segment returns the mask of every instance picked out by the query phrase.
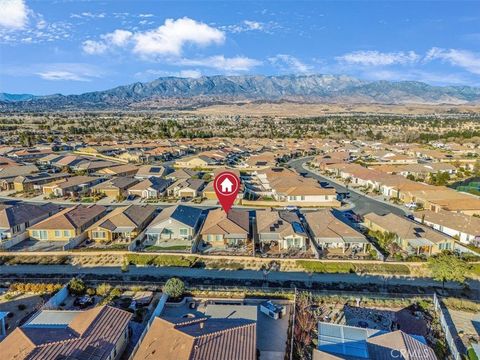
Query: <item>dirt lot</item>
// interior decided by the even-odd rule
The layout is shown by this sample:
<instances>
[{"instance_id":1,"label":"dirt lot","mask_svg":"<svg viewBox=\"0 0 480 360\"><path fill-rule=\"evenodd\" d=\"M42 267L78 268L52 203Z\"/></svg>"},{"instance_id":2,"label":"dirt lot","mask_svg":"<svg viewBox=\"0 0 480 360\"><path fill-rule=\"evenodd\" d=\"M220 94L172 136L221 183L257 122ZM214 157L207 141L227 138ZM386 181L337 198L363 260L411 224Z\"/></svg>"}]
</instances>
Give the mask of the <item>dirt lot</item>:
<instances>
[{"instance_id":1,"label":"dirt lot","mask_svg":"<svg viewBox=\"0 0 480 360\"><path fill-rule=\"evenodd\" d=\"M5 299L5 295L0 297L0 312L8 312L14 315L6 318L7 331L7 335L11 333L15 328L23 324L43 305L44 301L41 296L35 295L24 294L13 298L9 300Z\"/></svg>"}]
</instances>

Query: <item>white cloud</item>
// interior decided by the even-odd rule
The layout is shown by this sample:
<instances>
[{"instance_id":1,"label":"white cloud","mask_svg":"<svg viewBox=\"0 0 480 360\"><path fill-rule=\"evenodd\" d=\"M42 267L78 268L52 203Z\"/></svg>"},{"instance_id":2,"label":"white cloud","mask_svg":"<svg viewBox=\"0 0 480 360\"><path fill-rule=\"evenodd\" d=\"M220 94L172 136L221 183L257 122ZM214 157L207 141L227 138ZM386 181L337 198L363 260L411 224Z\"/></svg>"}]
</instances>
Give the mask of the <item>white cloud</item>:
<instances>
[{"instance_id":1,"label":"white cloud","mask_svg":"<svg viewBox=\"0 0 480 360\"><path fill-rule=\"evenodd\" d=\"M128 43L132 36L132 32L126 30L118 29L113 32L108 34L103 35L102 38L107 42L119 47L124 46Z\"/></svg>"},{"instance_id":2,"label":"white cloud","mask_svg":"<svg viewBox=\"0 0 480 360\"><path fill-rule=\"evenodd\" d=\"M76 18L80 19L84 18L91 19L98 19L105 18L106 14L104 13L97 13L87 12L83 12L78 14L79 13L71 14L70 17L72 18Z\"/></svg>"},{"instance_id":3,"label":"white cloud","mask_svg":"<svg viewBox=\"0 0 480 360\"><path fill-rule=\"evenodd\" d=\"M202 76L202 75L201 71L197 70L181 70L179 74L180 77L189 78L198 78Z\"/></svg>"},{"instance_id":4,"label":"white cloud","mask_svg":"<svg viewBox=\"0 0 480 360\"><path fill-rule=\"evenodd\" d=\"M24 0L0 0L0 7L1 11L0 20L0 27L8 29L23 29L26 25L28 21L28 16L30 11L26 5Z\"/></svg>"},{"instance_id":5,"label":"white cloud","mask_svg":"<svg viewBox=\"0 0 480 360\"><path fill-rule=\"evenodd\" d=\"M130 44L133 45L132 51L144 57L169 56L181 56L184 47L188 44L194 44L200 46L205 46L213 44L222 44L225 40L225 34L221 31L206 24L185 17L175 20L171 19L167 19L164 24L155 29L144 32L140 31L133 33L130 31L118 29L111 33L104 34L100 36L100 40L85 40L82 45L84 51L89 54L102 54L112 49L125 47Z\"/></svg>"},{"instance_id":6,"label":"white cloud","mask_svg":"<svg viewBox=\"0 0 480 360\"><path fill-rule=\"evenodd\" d=\"M274 30L282 28L278 23L272 21L268 22L262 22L250 20L244 20L241 22L236 24L220 26L219 28L227 32L234 33L239 33L253 31L260 31L265 33L272 34Z\"/></svg>"},{"instance_id":7,"label":"white cloud","mask_svg":"<svg viewBox=\"0 0 480 360\"><path fill-rule=\"evenodd\" d=\"M248 20L245 20L239 24L230 25L221 27L223 30L234 33L239 33L249 31L260 31L264 29L265 26L266 25L260 22Z\"/></svg>"},{"instance_id":8,"label":"white cloud","mask_svg":"<svg viewBox=\"0 0 480 360\"><path fill-rule=\"evenodd\" d=\"M85 53L90 54L101 54L106 52L107 50L107 46L104 42L100 41L87 40L82 43L82 48Z\"/></svg>"},{"instance_id":9,"label":"white cloud","mask_svg":"<svg viewBox=\"0 0 480 360\"><path fill-rule=\"evenodd\" d=\"M100 68L96 66L84 63L53 63L51 64L34 64L27 69L17 68L8 69L10 72L14 72L16 76L28 76L35 75L41 77L42 79L54 81L91 81L95 78L100 78L105 75L105 72Z\"/></svg>"},{"instance_id":10,"label":"white cloud","mask_svg":"<svg viewBox=\"0 0 480 360\"><path fill-rule=\"evenodd\" d=\"M335 59L341 62L354 65L375 66L381 66L397 64L411 64L420 61L420 56L413 51L404 52L402 51L398 52L394 52L384 53L377 51L356 51L354 52L348 53L338 57Z\"/></svg>"},{"instance_id":11,"label":"white cloud","mask_svg":"<svg viewBox=\"0 0 480 360\"><path fill-rule=\"evenodd\" d=\"M451 65L460 67L474 74L480 75L480 55L467 50L453 49L445 49L435 47L430 49L425 57L426 62L438 59L445 61L451 64Z\"/></svg>"},{"instance_id":12,"label":"white cloud","mask_svg":"<svg viewBox=\"0 0 480 360\"><path fill-rule=\"evenodd\" d=\"M204 58L196 59L180 59L174 63L178 65L189 66L199 66L204 67L211 68L228 72L237 72L248 71L257 66L262 64L257 60L242 56L227 58L223 55L217 55Z\"/></svg>"},{"instance_id":13,"label":"white cloud","mask_svg":"<svg viewBox=\"0 0 480 360\"><path fill-rule=\"evenodd\" d=\"M263 28L263 24L259 22L247 20L245 20L244 23L247 28L247 29L252 30L262 30Z\"/></svg>"},{"instance_id":14,"label":"white cloud","mask_svg":"<svg viewBox=\"0 0 480 360\"><path fill-rule=\"evenodd\" d=\"M90 54L102 54L116 47L123 47L128 44L132 37L133 33L126 30L118 29L110 33L104 34L100 36L103 39L98 41L92 40L87 40L82 43L82 48L85 53Z\"/></svg>"},{"instance_id":15,"label":"white cloud","mask_svg":"<svg viewBox=\"0 0 480 360\"><path fill-rule=\"evenodd\" d=\"M313 67L302 62L300 60L293 56L285 54L279 54L275 56L268 58L269 62L283 72L304 73L308 73L312 71Z\"/></svg>"},{"instance_id":16,"label":"white cloud","mask_svg":"<svg viewBox=\"0 0 480 360\"><path fill-rule=\"evenodd\" d=\"M185 17L175 20L171 19L167 19L164 24L156 29L149 31L136 33L133 37L135 44L133 52L143 55L181 55L183 47L187 44L194 44L200 46L206 46L212 44L222 44L225 40L225 33L204 23L198 22L189 18Z\"/></svg>"},{"instance_id":17,"label":"white cloud","mask_svg":"<svg viewBox=\"0 0 480 360\"><path fill-rule=\"evenodd\" d=\"M59 71L51 70L53 71L48 71L36 73L38 75L43 79L48 80L62 80L83 81L90 81L91 79L82 76L68 71Z\"/></svg>"}]
</instances>

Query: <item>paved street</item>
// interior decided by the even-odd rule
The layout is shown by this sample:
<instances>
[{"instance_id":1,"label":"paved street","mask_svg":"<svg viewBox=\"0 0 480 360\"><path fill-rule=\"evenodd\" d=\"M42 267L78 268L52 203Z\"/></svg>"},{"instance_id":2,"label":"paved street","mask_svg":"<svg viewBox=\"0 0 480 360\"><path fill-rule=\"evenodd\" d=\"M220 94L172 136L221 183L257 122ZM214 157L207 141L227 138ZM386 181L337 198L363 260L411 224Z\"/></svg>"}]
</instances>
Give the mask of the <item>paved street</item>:
<instances>
[{"instance_id":1,"label":"paved street","mask_svg":"<svg viewBox=\"0 0 480 360\"><path fill-rule=\"evenodd\" d=\"M374 212L380 215L391 213L402 216L406 215L408 212L396 206L376 200L352 189L339 184L323 176L317 174L303 167L303 164L307 162L309 158L301 158L290 161L289 163L290 167L299 173L307 173L307 176L323 182L327 182L339 192L350 192L350 198L348 199L354 206L352 211L360 215L364 215L370 212Z\"/></svg>"}]
</instances>

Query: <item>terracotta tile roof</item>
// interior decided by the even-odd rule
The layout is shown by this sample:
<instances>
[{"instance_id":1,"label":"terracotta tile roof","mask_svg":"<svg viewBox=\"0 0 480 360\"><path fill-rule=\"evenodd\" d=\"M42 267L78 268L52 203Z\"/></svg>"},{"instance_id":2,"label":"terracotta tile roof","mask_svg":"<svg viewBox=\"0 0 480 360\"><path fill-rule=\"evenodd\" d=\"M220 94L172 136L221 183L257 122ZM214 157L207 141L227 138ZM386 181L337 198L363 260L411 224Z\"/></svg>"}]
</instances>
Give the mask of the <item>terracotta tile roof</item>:
<instances>
[{"instance_id":1,"label":"terracotta tile roof","mask_svg":"<svg viewBox=\"0 0 480 360\"><path fill-rule=\"evenodd\" d=\"M281 238L288 236L299 235L305 237L307 236L299 218L295 212L283 211L265 210L267 211L256 211L257 231L261 238L264 234L268 236L276 234Z\"/></svg>"},{"instance_id":2,"label":"terracotta tile roof","mask_svg":"<svg viewBox=\"0 0 480 360\"><path fill-rule=\"evenodd\" d=\"M0 228L4 229L8 229L21 224L28 222L32 223L40 218L44 216L49 216L46 214L52 214L57 212L61 210L60 206L53 204L36 205L24 203L19 203L14 205L0 205Z\"/></svg>"},{"instance_id":3,"label":"terracotta tile roof","mask_svg":"<svg viewBox=\"0 0 480 360\"><path fill-rule=\"evenodd\" d=\"M149 360L153 359L172 360L223 360L227 359L244 360L256 360L256 322L249 320L241 319L199 318L193 319L177 318L173 319L155 318L149 330L135 355L133 360Z\"/></svg>"},{"instance_id":4,"label":"terracotta tile roof","mask_svg":"<svg viewBox=\"0 0 480 360\"><path fill-rule=\"evenodd\" d=\"M86 360L90 359L103 360L108 359L115 345L124 334L132 315L128 312L109 306L102 306L85 311L78 315L65 327L43 327L39 325L30 328L27 324L15 330L0 343L0 353L4 359L15 360L39 360L66 359Z\"/></svg>"},{"instance_id":5,"label":"terracotta tile roof","mask_svg":"<svg viewBox=\"0 0 480 360\"><path fill-rule=\"evenodd\" d=\"M451 240L452 238L439 232L435 231L429 227L406 219L391 213L382 216L374 213L369 213L364 216L364 219L368 220L384 229L396 234L402 239L411 240L420 238L428 240L435 244L446 240Z\"/></svg>"},{"instance_id":6,"label":"terracotta tile roof","mask_svg":"<svg viewBox=\"0 0 480 360\"><path fill-rule=\"evenodd\" d=\"M347 242L351 241L366 242L365 236L351 227L339 220L332 214L330 210L323 210L319 211L309 212L304 214L306 220L314 236L318 241L331 239L340 242Z\"/></svg>"},{"instance_id":7,"label":"terracotta tile roof","mask_svg":"<svg viewBox=\"0 0 480 360\"><path fill-rule=\"evenodd\" d=\"M432 349L418 340L400 330L371 337L367 339L367 343L369 354L372 359L385 360L398 358L408 360L437 360L435 353Z\"/></svg>"},{"instance_id":8,"label":"terracotta tile roof","mask_svg":"<svg viewBox=\"0 0 480 360\"><path fill-rule=\"evenodd\" d=\"M233 209L231 209L227 214L220 208L209 211L201 232L202 235L207 234L221 234L225 235L232 234L243 234L248 235L249 231L249 212Z\"/></svg>"},{"instance_id":9,"label":"terracotta tile roof","mask_svg":"<svg viewBox=\"0 0 480 360\"><path fill-rule=\"evenodd\" d=\"M428 210L418 211L414 213L415 218L420 219L418 220L424 219L425 221L440 225L472 235L480 236L480 218L475 217L468 215L441 210L437 212L435 212Z\"/></svg>"},{"instance_id":10,"label":"terracotta tile roof","mask_svg":"<svg viewBox=\"0 0 480 360\"><path fill-rule=\"evenodd\" d=\"M76 229L80 228L96 217L105 212L106 208L102 206L96 205L84 206L86 205L79 205L72 208L68 208L36 224L30 227L29 229Z\"/></svg>"}]
</instances>

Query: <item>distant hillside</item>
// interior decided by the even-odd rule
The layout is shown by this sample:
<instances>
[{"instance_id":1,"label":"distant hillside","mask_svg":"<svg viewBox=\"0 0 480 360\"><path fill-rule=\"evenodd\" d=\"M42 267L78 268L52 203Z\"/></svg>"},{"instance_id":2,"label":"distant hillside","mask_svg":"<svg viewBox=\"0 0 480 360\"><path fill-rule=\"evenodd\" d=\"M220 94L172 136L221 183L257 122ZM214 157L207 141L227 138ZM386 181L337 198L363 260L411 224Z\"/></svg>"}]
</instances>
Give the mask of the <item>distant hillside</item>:
<instances>
[{"instance_id":1,"label":"distant hillside","mask_svg":"<svg viewBox=\"0 0 480 360\"><path fill-rule=\"evenodd\" d=\"M0 101L5 102L12 102L28 100L34 98L34 95L28 94L14 94L4 93L0 93Z\"/></svg>"},{"instance_id":2,"label":"distant hillside","mask_svg":"<svg viewBox=\"0 0 480 360\"><path fill-rule=\"evenodd\" d=\"M79 95L59 95L41 96L2 94L0 98L0 109L11 110L125 109L180 108L196 108L216 104L239 102L266 101L290 101L306 103L424 104L453 104L480 103L480 88L465 86L433 86L421 82L409 81L394 82L388 81L365 81L346 76L320 75L288 75L286 76L216 76L202 77L195 79L189 78L164 77L153 81L144 83L139 82L103 91L86 93Z\"/></svg>"}]
</instances>

